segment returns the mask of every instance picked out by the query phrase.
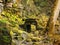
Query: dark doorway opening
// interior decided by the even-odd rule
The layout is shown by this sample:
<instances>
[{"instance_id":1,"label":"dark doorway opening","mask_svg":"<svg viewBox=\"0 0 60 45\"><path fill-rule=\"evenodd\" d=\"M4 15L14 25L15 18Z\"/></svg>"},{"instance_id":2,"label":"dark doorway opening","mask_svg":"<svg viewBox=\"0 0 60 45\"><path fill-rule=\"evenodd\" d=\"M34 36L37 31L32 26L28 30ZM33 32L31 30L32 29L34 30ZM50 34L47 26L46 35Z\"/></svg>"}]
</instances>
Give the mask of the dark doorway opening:
<instances>
[{"instance_id":1,"label":"dark doorway opening","mask_svg":"<svg viewBox=\"0 0 60 45\"><path fill-rule=\"evenodd\" d=\"M32 25L28 24L26 26L26 31L30 33L31 31L31 26Z\"/></svg>"}]
</instances>

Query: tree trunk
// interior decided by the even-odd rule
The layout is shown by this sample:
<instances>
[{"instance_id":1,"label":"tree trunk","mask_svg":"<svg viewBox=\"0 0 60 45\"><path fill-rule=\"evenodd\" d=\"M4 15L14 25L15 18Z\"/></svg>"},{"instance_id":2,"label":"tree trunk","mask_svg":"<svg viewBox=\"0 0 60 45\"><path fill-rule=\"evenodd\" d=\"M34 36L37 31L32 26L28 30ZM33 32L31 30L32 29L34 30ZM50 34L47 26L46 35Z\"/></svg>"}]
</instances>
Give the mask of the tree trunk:
<instances>
[{"instance_id":1,"label":"tree trunk","mask_svg":"<svg viewBox=\"0 0 60 45\"><path fill-rule=\"evenodd\" d=\"M55 4L54 4L53 11L52 11L52 15L50 16L49 22L48 22L48 28L47 29L49 31L48 34L49 34L52 36L54 35L55 26L57 19L59 15L59 10L60 10L60 0L56 0ZM52 34L52 35L51 35Z\"/></svg>"}]
</instances>

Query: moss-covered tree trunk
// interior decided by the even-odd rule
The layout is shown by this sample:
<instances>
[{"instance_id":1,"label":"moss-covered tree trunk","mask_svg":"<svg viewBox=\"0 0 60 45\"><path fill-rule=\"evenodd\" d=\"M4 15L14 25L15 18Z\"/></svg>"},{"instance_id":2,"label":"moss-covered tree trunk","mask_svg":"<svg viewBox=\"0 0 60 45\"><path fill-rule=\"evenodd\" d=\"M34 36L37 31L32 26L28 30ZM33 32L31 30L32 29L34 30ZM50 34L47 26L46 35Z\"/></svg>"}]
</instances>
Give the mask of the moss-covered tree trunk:
<instances>
[{"instance_id":1,"label":"moss-covered tree trunk","mask_svg":"<svg viewBox=\"0 0 60 45\"><path fill-rule=\"evenodd\" d=\"M50 36L54 36L55 25L58 17L59 16L60 6L60 0L57 0L55 1L52 11L53 9L52 14L50 17L48 24L48 30L49 30L48 34L50 34ZM51 34L52 34L53 35L51 35Z\"/></svg>"}]
</instances>

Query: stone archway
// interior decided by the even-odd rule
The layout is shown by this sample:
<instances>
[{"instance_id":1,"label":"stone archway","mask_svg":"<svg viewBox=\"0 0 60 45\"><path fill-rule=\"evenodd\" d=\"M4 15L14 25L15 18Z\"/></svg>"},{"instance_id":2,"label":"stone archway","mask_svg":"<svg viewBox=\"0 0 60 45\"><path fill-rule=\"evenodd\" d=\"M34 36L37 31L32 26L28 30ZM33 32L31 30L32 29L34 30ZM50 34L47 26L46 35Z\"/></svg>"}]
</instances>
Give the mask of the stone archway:
<instances>
[{"instance_id":1,"label":"stone archway","mask_svg":"<svg viewBox=\"0 0 60 45\"><path fill-rule=\"evenodd\" d=\"M25 22L24 26L26 31L30 33L32 30L36 30L37 28L37 21L34 19L26 19Z\"/></svg>"}]
</instances>

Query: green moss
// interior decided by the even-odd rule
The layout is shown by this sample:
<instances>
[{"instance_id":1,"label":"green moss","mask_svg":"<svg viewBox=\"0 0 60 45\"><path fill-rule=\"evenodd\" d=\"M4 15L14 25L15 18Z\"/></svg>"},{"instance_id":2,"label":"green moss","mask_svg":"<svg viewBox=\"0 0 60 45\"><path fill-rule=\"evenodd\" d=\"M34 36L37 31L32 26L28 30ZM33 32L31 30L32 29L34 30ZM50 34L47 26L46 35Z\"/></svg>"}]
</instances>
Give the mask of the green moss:
<instances>
[{"instance_id":1,"label":"green moss","mask_svg":"<svg viewBox=\"0 0 60 45\"><path fill-rule=\"evenodd\" d=\"M8 43L12 42L11 41L10 37L8 35L6 36L2 36L3 42Z\"/></svg>"}]
</instances>

